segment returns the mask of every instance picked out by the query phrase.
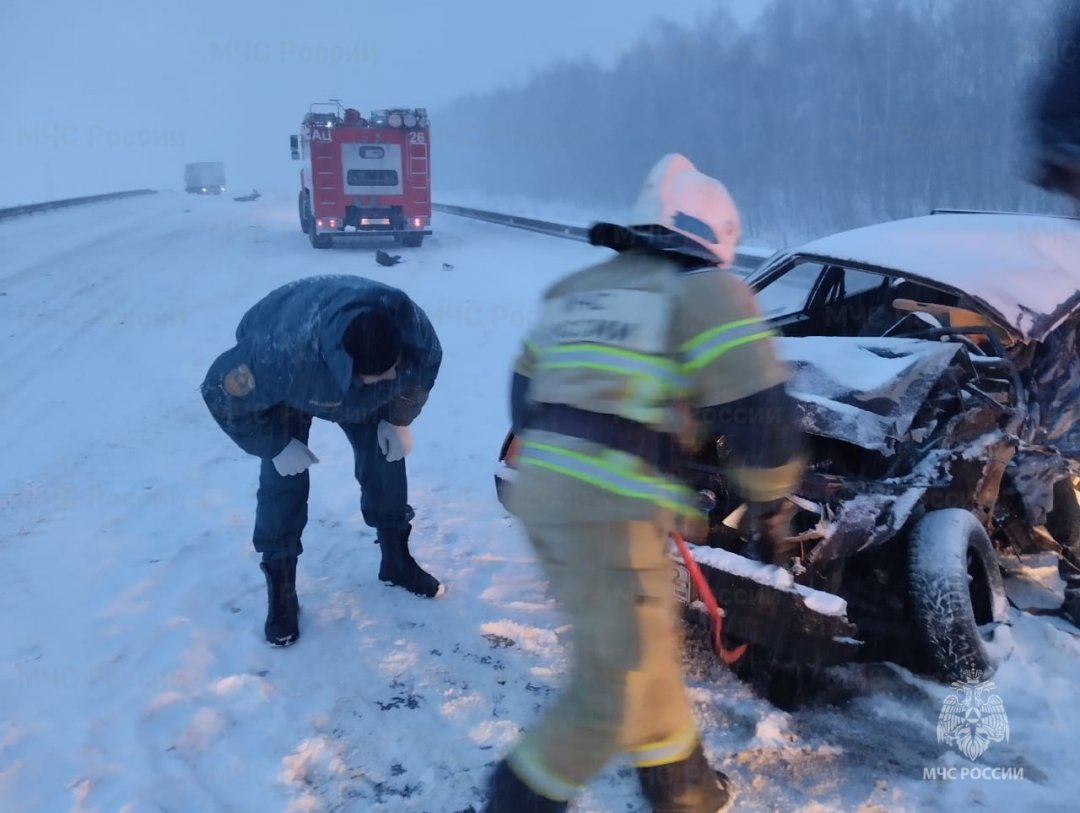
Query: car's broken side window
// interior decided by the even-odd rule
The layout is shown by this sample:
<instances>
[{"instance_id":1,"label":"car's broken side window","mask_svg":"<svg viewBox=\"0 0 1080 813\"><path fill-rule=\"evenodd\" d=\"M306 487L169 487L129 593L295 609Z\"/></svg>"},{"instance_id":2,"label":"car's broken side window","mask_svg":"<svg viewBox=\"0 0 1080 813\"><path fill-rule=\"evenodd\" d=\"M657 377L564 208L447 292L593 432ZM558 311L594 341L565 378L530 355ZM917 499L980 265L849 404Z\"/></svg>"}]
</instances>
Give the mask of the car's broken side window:
<instances>
[{"instance_id":1,"label":"car's broken side window","mask_svg":"<svg viewBox=\"0 0 1080 813\"><path fill-rule=\"evenodd\" d=\"M854 269L845 269L844 284L845 296L851 296L881 287L887 278L880 274Z\"/></svg>"},{"instance_id":2,"label":"car's broken side window","mask_svg":"<svg viewBox=\"0 0 1080 813\"><path fill-rule=\"evenodd\" d=\"M822 262L804 261L793 265L786 272L769 283L757 293L757 301L764 316L770 318L802 312L805 308L810 295L824 269Z\"/></svg>"}]
</instances>

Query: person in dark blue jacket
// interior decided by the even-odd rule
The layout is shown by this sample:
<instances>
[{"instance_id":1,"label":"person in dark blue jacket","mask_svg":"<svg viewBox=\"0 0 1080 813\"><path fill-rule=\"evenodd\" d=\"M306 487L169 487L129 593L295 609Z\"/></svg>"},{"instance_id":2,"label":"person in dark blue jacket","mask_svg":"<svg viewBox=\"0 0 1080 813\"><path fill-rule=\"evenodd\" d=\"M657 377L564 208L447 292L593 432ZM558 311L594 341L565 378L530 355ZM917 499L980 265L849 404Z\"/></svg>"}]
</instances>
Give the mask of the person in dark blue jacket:
<instances>
[{"instance_id":1,"label":"person in dark blue jacket","mask_svg":"<svg viewBox=\"0 0 1080 813\"><path fill-rule=\"evenodd\" d=\"M436 381L443 355L438 337L425 312L401 290L358 276L320 276L295 281L271 292L244 315L236 331L236 345L216 358L201 387L202 395L215 421L243 451L262 459L253 540L268 587L267 641L285 647L299 638L295 573L308 511L309 466L319 461L306 445L314 417L340 424L355 453L355 474L361 488L361 511L366 524L376 529L381 551L379 579L430 599L442 592L440 582L416 564L407 547L414 513L408 502L405 457L413 447L409 426L420 413Z\"/></svg>"}]
</instances>

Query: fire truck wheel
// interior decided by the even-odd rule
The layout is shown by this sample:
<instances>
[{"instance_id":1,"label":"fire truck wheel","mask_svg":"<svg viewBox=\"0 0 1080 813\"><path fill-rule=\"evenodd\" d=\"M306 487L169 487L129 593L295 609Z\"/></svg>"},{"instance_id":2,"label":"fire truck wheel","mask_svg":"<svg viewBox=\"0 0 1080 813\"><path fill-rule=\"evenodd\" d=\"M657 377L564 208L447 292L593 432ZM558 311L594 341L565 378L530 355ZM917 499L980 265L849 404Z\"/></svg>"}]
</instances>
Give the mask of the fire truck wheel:
<instances>
[{"instance_id":1,"label":"fire truck wheel","mask_svg":"<svg viewBox=\"0 0 1080 813\"><path fill-rule=\"evenodd\" d=\"M316 249L326 249L331 247L331 237L325 234L318 234L314 228L310 228L308 233L312 246Z\"/></svg>"},{"instance_id":2,"label":"fire truck wheel","mask_svg":"<svg viewBox=\"0 0 1080 813\"><path fill-rule=\"evenodd\" d=\"M404 247L417 248L421 246L423 241L423 234L406 234L401 237L401 242Z\"/></svg>"},{"instance_id":3,"label":"fire truck wheel","mask_svg":"<svg viewBox=\"0 0 1080 813\"><path fill-rule=\"evenodd\" d=\"M303 233L308 235L310 227L310 217L308 209L307 198L306 193L302 192L299 195L298 205L300 226Z\"/></svg>"}]
</instances>

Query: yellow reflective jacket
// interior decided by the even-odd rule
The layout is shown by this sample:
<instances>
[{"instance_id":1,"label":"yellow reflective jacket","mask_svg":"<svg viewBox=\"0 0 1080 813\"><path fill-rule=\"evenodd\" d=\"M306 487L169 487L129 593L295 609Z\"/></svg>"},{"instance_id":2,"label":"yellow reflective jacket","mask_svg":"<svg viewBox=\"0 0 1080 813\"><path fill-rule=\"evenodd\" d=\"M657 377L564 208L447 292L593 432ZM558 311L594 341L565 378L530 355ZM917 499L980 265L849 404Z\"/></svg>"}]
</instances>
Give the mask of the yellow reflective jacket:
<instances>
[{"instance_id":1,"label":"yellow reflective jacket","mask_svg":"<svg viewBox=\"0 0 1080 813\"><path fill-rule=\"evenodd\" d=\"M774 351L774 332L761 316L749 286L732 274L712 266L691 270L658 253L627 251L561 279L544 293L540 314L515 362L514 371L530 379L529 401L547 404L562 404L597 413L615 415L675 436L689 450L705 439L696 414L704 408L723 406L784 383L789 373ZM649 497L674 507L688 496L653 472L580 439L543 432L523 435L518 465L532 465L560 472L626 496ZM791 489L801 467L794 461L778 469L732 473L749 499L774 499Z\"/></svg>"}]
</instances>

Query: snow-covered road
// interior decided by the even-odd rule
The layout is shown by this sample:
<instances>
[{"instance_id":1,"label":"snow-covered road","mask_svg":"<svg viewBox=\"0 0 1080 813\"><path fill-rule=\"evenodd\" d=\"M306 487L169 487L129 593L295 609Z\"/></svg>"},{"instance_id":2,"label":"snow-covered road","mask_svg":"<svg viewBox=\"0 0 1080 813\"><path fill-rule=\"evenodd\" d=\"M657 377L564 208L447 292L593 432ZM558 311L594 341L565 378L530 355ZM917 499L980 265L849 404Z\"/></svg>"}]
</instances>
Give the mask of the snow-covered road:
<instances>
[{"instance_id":1,"label":"snow-covered road","mask_svg":"<svg viewBox=\"0 0 1080 813\"><path fill-rule=\"evenodd\" d=\"M254 204L165 193L0 222L0 574L0 619L0 811L417 811L451 813L476 805L490 766L555 691L566 664L558 633L562 621L518 531L495 500L491 472L507 418L505 398L509 366L542 287L555 276L597 257L596 250L576 243L436 214L433 234L421 249L390 248L406 261L390 269L375 264L371 245L316 252L296 227L295 200L264 198ZM299 568L302 640L289 650L271 650L261 638L266 589L249 541L258 461L244 456L212 422L196 390L209 364L231 341L236 322L250 304L284 281L322 273L356 273L399 285L427 310L444 344L445 360L436 391L414 428L416 447L409 460L415 555L450 588L438 602L424 601L377 582L378 550L361 518L349 446L336 426L314 425L311 518ZM886 666L846 670L855 691L847 706L825 706L788 714L774 710L691 645L687 670L710 756L739 782L739 810L1075 810L1080 787L1079 641L1065 623L1013 612L1016 650L994 679L1010 718L1011 736L973 763L936 740L937 715L949 690ZM610 813L642 810L626 766L614 762L589 788L574 810ZM1024 779L923 780L924 768L1022 768ZM1029 568L1013 588L1027 600L1046 599L1035 578L1053 585L1052 569Z\"/></svg>"}]
</instances>

